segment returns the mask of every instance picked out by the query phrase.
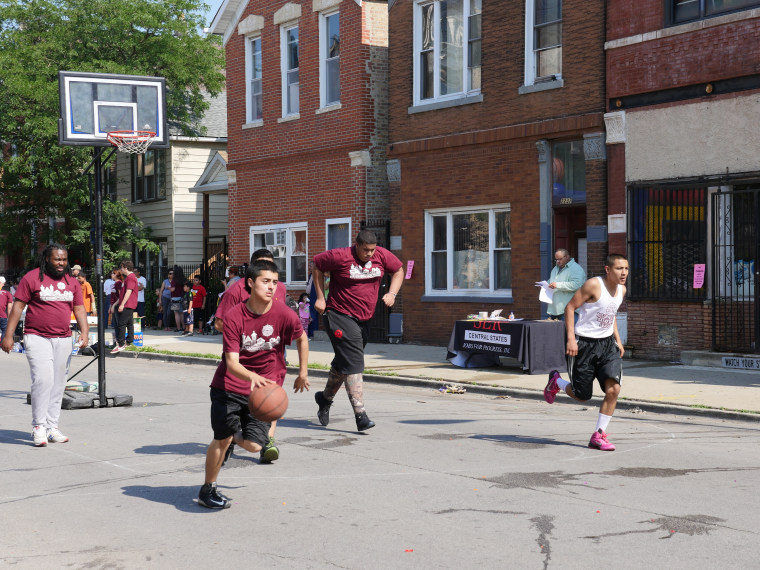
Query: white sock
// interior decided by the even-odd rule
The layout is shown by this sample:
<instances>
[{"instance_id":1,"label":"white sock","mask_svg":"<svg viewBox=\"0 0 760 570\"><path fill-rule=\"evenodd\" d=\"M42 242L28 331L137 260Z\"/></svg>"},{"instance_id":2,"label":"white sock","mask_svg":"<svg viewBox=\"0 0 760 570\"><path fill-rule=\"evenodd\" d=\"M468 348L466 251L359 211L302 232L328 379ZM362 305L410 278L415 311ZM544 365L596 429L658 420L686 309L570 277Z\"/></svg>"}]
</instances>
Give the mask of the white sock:
<instances>
[{"instance_id":1,"label":"white sock","mask_svg":"<svg viewBox=\"0 0 760 570\"><path fill-rule=\"evenodd\" d=\"M601 429L605 433L612 416L605 415L600 413L598 419L596 430L597 431Z\"/></svg>"},{"instance_id":2,"label":"white sock","mask_svg":"<svg viewBox=\"0 0 760 570\"><path fill-rule=\"evenodd\" d=\"M571 384L571 382L560 377L556 380L558 386L563 393L565 391L567 386Z\"/></svg>"}]
</instances>

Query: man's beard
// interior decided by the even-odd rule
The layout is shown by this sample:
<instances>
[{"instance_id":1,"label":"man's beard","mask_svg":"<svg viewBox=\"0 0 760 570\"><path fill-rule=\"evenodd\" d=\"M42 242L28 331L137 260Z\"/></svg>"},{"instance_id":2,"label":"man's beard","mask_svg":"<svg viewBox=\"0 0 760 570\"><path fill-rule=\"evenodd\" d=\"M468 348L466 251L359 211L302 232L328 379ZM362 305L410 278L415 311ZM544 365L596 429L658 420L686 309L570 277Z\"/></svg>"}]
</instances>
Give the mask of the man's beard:
<instances>
[{"instance_id":1,"label":"man's beard","mask_svg":"<svg viewBox=\"0 0 760 570\"><path fill-rule=\"evenodd\" d=\"M45 267L44 272L50 277L54 279L60 279L65 273L65 267L63 272L59 272L54 264L53 264L45 260Z\"/></svg>"}]
</instances>

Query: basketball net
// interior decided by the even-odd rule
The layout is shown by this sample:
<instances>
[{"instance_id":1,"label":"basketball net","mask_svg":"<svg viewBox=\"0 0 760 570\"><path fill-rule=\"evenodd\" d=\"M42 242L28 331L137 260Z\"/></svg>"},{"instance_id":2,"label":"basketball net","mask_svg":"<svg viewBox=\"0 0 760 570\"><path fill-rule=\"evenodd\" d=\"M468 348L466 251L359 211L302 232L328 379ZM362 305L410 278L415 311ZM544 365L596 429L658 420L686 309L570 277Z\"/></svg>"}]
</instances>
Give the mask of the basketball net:
<instances>
[{"instance_id":1,"label":"basketball net","mask_svg":"<svg viewBox=\"0 0 760 570\"><path fill-rule=\"evenodd\" d=\"M113 131L108 133L106 138L112 145L116 146L119 151L134 154L144 154L155 138L157 133L150 131Z\"/></svg>"}]
</instances>

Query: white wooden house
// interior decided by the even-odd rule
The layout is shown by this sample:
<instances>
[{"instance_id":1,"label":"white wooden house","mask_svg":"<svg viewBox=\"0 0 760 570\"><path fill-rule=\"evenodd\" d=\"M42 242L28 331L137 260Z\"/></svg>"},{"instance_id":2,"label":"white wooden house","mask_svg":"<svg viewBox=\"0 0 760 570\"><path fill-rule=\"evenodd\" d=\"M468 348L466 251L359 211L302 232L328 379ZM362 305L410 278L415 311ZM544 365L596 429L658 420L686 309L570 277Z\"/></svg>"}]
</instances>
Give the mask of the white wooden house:
<instances>
[{"instance_id":1,"label":"white wooden house","mask_svg":"<svg viewBox=\"0 0 760 570\"><path fill-rule=\"evenodd\" d=\"M157 277L159 269L176 264L199 264L204 260L204 211L206 211L208 231L205 236L217 240L227 238L227 202L226 157L227 139L226 116L226 93L215 98L209 98L210 106L200 124L206 127L205 136L189 137L175 134L170 137L170 149L150 150L143 155L117 154L116 167L109 174L116 183L107 185L110 196L125 201L131 211L151 228L153 239L162 247L159 255L134 251L134 262L143 268L146 276Z\"/></svg>"}]
</instances>

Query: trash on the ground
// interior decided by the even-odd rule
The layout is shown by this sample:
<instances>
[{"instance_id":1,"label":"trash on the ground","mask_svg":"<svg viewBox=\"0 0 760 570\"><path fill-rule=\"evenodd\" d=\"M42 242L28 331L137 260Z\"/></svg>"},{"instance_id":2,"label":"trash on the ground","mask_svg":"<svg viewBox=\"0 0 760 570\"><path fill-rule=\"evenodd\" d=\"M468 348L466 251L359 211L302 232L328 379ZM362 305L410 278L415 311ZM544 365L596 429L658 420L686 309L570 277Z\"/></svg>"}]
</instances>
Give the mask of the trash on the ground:
<instances>
[{"instance_id":1,"label":"trash on the ground","mask_svg":"<svg viewBox=\"0 0 760 570\"><path fill-rule=\"evenodd\" d=\"M511 399L511 396L507 395L498 395L500 396L496 396L495 399Z\"/></svg>"},{"instance_id":2,"label":"trash on the ground","mask_svg":"<svg viewBox=\"0 0 760 570\"><path fill-rule=\"evenodd\" d=\"M445 393L449 393L462 394L466 392L465 388L461 386L452 384L453 385L445 385L439 388L439 392Z\"/></svg>"},{"instance_id":3,"label":"trash on the ground","mask_svg":"<svg viewBox=\"0 0 760 570\"><path fill-rule=\"evenodd\" d=\"M646 413L644 409L643 411L640 407L636 406L634 407L629 409L630 412L634 414L642 414Z\"/></svg>"}]
</instances>

